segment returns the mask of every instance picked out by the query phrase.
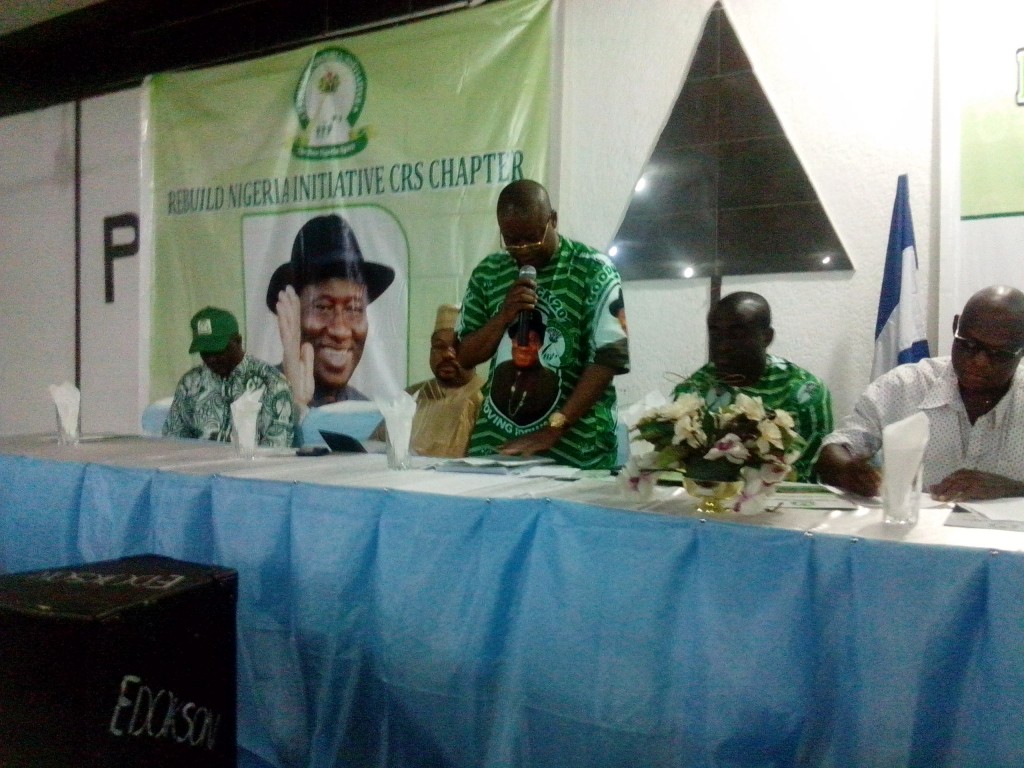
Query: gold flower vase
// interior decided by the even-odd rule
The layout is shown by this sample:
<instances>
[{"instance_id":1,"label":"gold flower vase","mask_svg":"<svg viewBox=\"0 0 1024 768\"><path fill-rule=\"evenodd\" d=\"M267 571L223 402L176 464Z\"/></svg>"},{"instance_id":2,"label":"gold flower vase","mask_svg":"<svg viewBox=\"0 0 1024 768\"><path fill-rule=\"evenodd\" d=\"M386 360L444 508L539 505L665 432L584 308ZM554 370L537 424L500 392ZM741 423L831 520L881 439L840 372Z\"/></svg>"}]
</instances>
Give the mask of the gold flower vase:
<instances>
[{"instance_id":1,"label":"gold flower vase","mask_svg":"<svg viewBox=\"0 0 1024 768\"><path fill-rule=\"evenodd\" d=\"M725 512L732 512L735 498L743 491L743 480L731 481L702 480L684 477L684 488L686 493L697 500L696 511L703 514L719 514Z\"/></svg>"},{"instance_id":2,"label":"gold flower vase","mask_svg":"<svg viewBox=\"0 0 1024 768\"><path fill-rule=\"evenodd\" d=\"M688 495L697 500L696 510L703 514L717 514L733 511L734 499L743 491L744 482L739 476L739 466L723 460L711 460L701 458L688 461L684 471L684 488Z\"/></svg>"}]
</instances>

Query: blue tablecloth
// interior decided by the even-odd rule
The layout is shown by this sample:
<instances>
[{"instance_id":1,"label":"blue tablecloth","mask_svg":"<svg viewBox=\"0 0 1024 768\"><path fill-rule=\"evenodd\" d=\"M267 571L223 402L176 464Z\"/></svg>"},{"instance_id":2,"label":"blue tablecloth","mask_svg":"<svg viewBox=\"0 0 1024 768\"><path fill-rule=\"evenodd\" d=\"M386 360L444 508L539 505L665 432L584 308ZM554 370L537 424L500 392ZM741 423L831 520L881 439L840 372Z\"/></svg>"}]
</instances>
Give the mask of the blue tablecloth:
<instances>
[{"instance_id":1,"label":"blue tablecloth","mask_svg":"<svg viewBox=\"0 0 1024 768\"><path fill-rule=\"evenodd\" d=\"M38 569L147 552L228 566L239 570L239 742L246 756L279 767L604 766L1022 766L1024 759L1024 557L1011 553L866 540L629 512L555 500L501 500L230 478L0 455L0 568L9 571Z\"/></svg>"}]
</instances>

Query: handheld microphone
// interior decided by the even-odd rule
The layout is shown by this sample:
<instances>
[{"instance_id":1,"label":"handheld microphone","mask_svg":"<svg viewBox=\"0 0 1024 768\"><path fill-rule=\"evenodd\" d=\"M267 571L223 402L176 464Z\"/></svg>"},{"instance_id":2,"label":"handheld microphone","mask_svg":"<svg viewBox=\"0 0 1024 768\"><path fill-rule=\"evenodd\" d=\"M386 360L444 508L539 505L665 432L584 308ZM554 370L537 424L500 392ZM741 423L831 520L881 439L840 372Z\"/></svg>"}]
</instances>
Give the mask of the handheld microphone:
<instances>
[{"instance_id":1,"label":"handheld microphone","mask_svg":"<svg viewBox=\"0 0 1024 768\"><path fill-rule=\"evenodd\" d=\"M517 344L521 347L527 346L529 342L529 321L531 310L524 310L519 313L517 335ZM536 280L536 269L530 265L526 265L520 268L518 279L528 278L532 280Z\"/></svg>"}]
</instances>

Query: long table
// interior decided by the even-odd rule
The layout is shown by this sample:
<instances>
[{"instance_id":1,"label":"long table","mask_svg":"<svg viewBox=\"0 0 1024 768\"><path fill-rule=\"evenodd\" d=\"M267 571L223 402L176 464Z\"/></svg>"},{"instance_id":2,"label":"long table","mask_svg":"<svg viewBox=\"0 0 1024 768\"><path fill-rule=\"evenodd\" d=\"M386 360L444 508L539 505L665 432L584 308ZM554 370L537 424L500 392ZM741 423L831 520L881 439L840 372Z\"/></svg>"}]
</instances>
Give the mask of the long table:
<instances>
[{"instance_id":1,"label":"long table","mask_svg":"<svg viewBox=\"0 0 1024 768\"><path fill-rule=\"evenodd\" d=\"M55 567L147 552L233 567L240 572L238 678L240 765L323 768L335 766L588 766L1022 766L1024 757L1024 534L949 527L949 509L923 509L920 525L901 533L882 525L880 510L767 512L752 518L701 519L680 489L660 489L651 501L624 497L611 479L567 481L413 470L389 472L381 455L299 458L268 450L246 462L225 445L124 437L58 447L50 436L0 438L0 570L13 571Z\"/></svg>"}]
</instances>

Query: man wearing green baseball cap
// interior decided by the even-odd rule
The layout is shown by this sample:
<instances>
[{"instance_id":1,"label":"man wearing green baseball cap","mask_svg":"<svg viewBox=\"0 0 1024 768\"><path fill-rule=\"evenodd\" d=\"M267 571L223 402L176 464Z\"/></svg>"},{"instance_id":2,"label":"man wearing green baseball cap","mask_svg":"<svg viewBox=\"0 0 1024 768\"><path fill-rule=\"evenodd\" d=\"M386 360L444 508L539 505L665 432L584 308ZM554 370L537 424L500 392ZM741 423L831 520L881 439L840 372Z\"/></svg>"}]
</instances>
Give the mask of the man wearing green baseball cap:
<instances>
[{"instance_id":1,"label":"man wearing green baseball cap","mask_svg":"<svg viewBox=\"0 0 1024 768\"><path fill-rule=\"evenodd\" d=\"M287 381L277 369L265 362L245 354L237 321L232 312L214 307L206 307L195 314L190 322L193 339L189 349L190 353L199 353L203 363L189 370L179 381L163 431L164 436L227 441L231 440L232 424L231 403L244 393L262 388L263 392L257 424L257 441L261 446L286 447L293 445L294 427L293 423L294 405Z\"/></svg>"}]
</instances>

